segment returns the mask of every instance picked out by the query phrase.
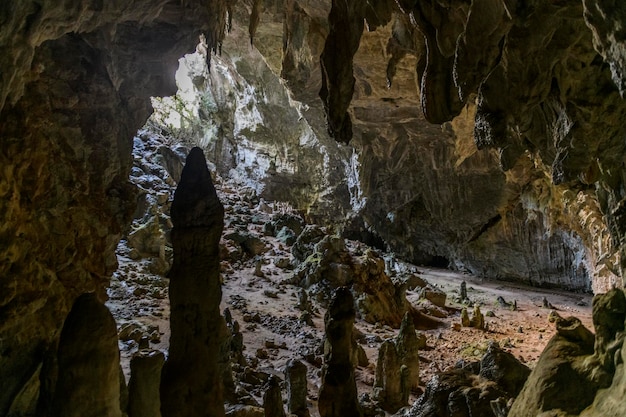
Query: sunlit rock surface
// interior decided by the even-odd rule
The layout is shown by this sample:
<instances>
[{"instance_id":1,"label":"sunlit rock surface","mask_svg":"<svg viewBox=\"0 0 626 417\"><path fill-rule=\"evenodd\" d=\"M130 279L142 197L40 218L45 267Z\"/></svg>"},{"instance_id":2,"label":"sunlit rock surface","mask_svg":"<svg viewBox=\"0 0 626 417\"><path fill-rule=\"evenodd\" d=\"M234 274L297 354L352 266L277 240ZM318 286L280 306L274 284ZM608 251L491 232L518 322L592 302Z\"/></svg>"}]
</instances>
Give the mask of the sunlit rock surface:
<instances>
[{"instance_id":1,"label":"sunlit rock surface","mask_svg":"<svg viewBox=\"0 0 626 417\"><path fill-rule=\"evenodd\" d=\"M521 47L530 48L537 65L544 65L545 50L525 44L543 41L529 34L521 36L525 10L520 6L517 17L509 19L510 7L486 3L473 13L490 13L485 22L474 21L466 4L451 9L437 38L439 51L432 52L438 71L425 69L426 41L419 30L446 10L423 11L423 20L409 21L395 5L348 12L365 14L370 31L354 34L360 41L343 89L343 75L325 88L324 68L334 64L339 72L343 63L321 58L329 36L338 36L328 21L332 4L293 1L284 6L268 2L259 13L250 2L239 2L233 12L234 28L224 42L221 54L208 72L201 56L188 56L179 70L181 91L190 102L198 129L185 137L204 147L222 175L232 175L267 198L287 199L314 219L330 217L347 236L385 244L398 255L417 263L450 267L486 277L587 291L604 291L621 283L620 257L602 207L607 197L600 184L593 185L600 172L593 168L569 179L557 179L560 168L551 161L556 151L547 139L536 145L523 137L571 135L542 116L542 128L534 112L544 113L554 106L548 93L543 94L552 107L546 107L538 95L516 118L501 116L517 124L501 131L518 135L515 143L507 144L488 123L501 117L486 116L485 99L475 94L484 73L478 57L523 74L524 84L504 87L509 101L521 100L524 89L530 88L529 75L519 59L509 64L497 52L477 50L472 40L497 49L501 37L510 34L510 55L519 57ZM571 65L554 76L566 78L570 93L585 96L593 94L578 77L582 74L604 86L610 100L618 100L608 72L593 49L591 36L555 34L542 24L533 23L553 37L573 44L571 53L553 55ZM336 85L350 100L346 116L329 115L330 108L345 107L345 100L334 97ZM583 19L565 22L580 31L587 31ZM574 62L591 60L580 74L571 67ZM457 47L451 38L463 33L462 22L469 24ZM561 11L568 17L582 8L572 6ZM522 122L541 131L520 131ZM574 123L563 103L561 116ZM248 37L254 25L254 47L249 46ZM448 102L438 107L432 102L441 102L443 92ZM563 92L558 100L566 103L569 97ZM494 30L482 34L482 24ZM600 111L594 97L592 112ZM537 12L546 13L550 10L537 6ZM339 144L350 138L350 147ZM333 131L342 137L328 137Z\"/></svg>"}]
</instances>

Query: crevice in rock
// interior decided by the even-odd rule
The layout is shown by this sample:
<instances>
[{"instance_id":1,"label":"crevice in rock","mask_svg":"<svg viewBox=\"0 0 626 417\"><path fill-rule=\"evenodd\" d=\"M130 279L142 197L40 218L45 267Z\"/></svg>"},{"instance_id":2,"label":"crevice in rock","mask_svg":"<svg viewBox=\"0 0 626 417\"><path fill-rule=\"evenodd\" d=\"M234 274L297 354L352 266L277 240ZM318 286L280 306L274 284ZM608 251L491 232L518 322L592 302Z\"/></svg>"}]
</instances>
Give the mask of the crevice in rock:
<instances>
[{"instance_id":1,"label":"crevice in rock","mask_svg":"<svg viewBox=\"0 0 626 417\"><path fill-rule=\"evenodd\" d=\"M494 227L502 218L501 214L497 214L497 215L488 220L488 222L481 226L480 229L475 232L468 241L468 243L474 242L475 241L480 238L480 236L487 232L490 228Z\"/></svg>"}]
</instances>

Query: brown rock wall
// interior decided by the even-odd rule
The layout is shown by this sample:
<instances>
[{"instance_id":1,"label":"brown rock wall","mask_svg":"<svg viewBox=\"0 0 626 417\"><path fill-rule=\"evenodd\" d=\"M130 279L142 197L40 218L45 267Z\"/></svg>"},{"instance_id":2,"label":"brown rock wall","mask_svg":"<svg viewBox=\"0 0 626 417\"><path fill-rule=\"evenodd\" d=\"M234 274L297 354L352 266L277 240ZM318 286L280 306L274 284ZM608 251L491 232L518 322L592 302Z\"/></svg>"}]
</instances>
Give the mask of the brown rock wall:
<instances>
[{"instance_id":1,"label":"brown rock wall","mask_svg":"<svg viewBox=\"0 0 626 417\"><path fill-rule=\"evenodd\" d=\"M103 299L109 276L116 267L114 249L134 209L134 191L127 180L131 162L132 137L150 113L149 96L170 94L174 91L173 74L178 57L194 46L200 30L212 27L209 37L215 47L221 37L224 2L176 1L149 1L115 2L87 1L69 4L53 1L37 2L3 2L0 6L0 166L0 294L0 377L3 387L0 393L0 415L5 415L18 392L40 371L42 382L54 378L46 366L40 366L45 357L52 358L63 322L77 296L86 292L97 292Z\"/></svg>"}]
</instances>

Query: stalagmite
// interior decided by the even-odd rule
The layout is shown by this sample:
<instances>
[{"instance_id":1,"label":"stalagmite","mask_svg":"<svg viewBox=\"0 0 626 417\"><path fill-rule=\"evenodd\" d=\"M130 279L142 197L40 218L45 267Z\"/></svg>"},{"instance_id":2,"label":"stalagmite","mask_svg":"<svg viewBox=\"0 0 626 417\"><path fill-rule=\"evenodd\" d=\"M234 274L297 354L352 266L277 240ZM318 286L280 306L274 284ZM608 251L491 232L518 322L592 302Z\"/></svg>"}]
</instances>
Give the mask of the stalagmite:
<instances>
[{"instance_id":1,"label":"stalagmite","mask_svg":"<svg viewBox=\"0 0 626 417\"><path fill-rule=\"evenodd\" d=\"M204 155L199 148L193 148L189 154L171 208L171 216L174 227L171 234L174 252L173 266L169 275L170 279L171 331L169 356L164 366L160 390L162 403L161 412L164 417L215 417L224 416L222 373L220 366L224 343L228 343L227 329L219 308L222 294L219 273L219 241L223 228L224 210L214 188Z\"/></svg>"},{"instance_id":2,"label":"stalagmite","mask_svg":"<svg viewBox=\"0 0 626 417\"><path fill-rule=\"evenodd\" d=\"M145 349L136 353L132 358L130 363L131 373L129 384L129 394L128 417L160 417L159 383L162 369L165 359L164 355L161 351Z\"/></svg>"},{"instance_id":3,"label":"stalagmite","mask_svg":"<svg viewBox=\"0 0 626 417\"><path fill-rule=\"evenodd\" d=\"M477 329L484 330L485 328L484 316L480 310L479 304L475 304L472 317L470 321L470 326L475 328Z\"/></svg>"},{"instance_id":4,"label":"stalagmite","mask_svg":"<svg viewBox=\"0 0 626 417\"><path fill-rule=\"evenodd\" d=\"M120 400L120 360L116 324L109 310L97 299L95 294L82 294L75 302L63 326L58 349L58 378L53 403L53 417L121 417Z\"/></svg>"},{"instance_id":5,"label":"stalagmite","mask_svg":"<svg viewBox=\"0 0 626 417\"><path fill-rule=\"evenodd\" d=\"M409 313L406 313L402 321L398 335L395 341L399 359L401 364L407 367L407 374L409 389L417 389L419 386L419 351L420 341L417 336L413 320Z\"/></svg>"},{"instance_id":6,"label":"stalagmite","mask_svg":"<svg viewBox=\"0 0 626 417\"><path fill-rule=\"evenodd\" d=\"M309 417L309 412L307 406L307 367L300 361L292 359L286 364L285 374L288 396L288 413L301 417Z\"/></svg>"},{"instance_id":7,"label":"stalagmite","mask_svg":"<svg viewBox=\"0 0 626 417\"><path fill-rule=\"evenodd\" d=\"M411 316L408 312L403 319L398 336L394 339L386 340L381 346L379 351L374 388L374 396L384 410L393 413L401 407L407 405L410 389L419 387L419 343Z\"/></svg>"},{"instance_id":8,"label":"stalagmite","mask_svg":"<svg viewBox=\"0 0 626 417\"><path fill-rule=\"evenodd\" d=\"M396 411L403 405L402 400L404 396L402 391L401 364L398 357L395 344L393 340L389 339L383 342L379 350L374 387L375 398L383 409L392 413Z\"/></svg>"},{"instance_id":9,"label":"stalagmite","mask_svg":"<svg viewBox=\"0 0 626 417\"><path fill-rule=\"evenodd\" d=\"M285 417L286 415L284 411L282 399L281 391L278 379L272 375L269 379L267 388L265 392L263 398L264 404L264 413L265 417Z\"/></svg>"},{"instance_id":10,"label":"stalagmite","mask_svg":"<svg viewBox=\"0 0 626 417\"><path fill-rule=\"evenodd\" d=\"M354 299L349 289L345 287L339 287L334 293L329 307L325 315L325 326L326 334L324 358L323 379L319 395L318 406L321 417L361 417L362 413L358 401L354 370L351 360L352 340L352 333L355 317Z\"/></svg>"}]
</instances>

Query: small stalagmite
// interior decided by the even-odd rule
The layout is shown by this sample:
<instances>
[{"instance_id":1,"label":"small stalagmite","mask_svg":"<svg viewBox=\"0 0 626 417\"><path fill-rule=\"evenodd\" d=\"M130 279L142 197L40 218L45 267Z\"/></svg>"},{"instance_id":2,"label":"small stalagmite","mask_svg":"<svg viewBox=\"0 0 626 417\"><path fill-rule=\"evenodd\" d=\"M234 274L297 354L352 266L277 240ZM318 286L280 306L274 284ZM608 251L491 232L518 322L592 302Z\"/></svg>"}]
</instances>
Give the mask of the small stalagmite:
<instances>
[{"instance_id":1,"label":"small stalagmite","mask_svg":"<svg viewBox=\"0 0 626 417\"><path fill-rule=\"evenodd\" d=\"M475 304L472 317L470 321L470 326L475 328L478 329L483 330L485 329L485 325L484 316L482 313L478 304Z\"/></svg>"},{"instance_id":2,"label":"small stalagmite","mask_svg":"<svg viewBox=\"0 0 626 417\"><path fill-rule=\"evenodd\" d=\"M109 310L97 298L95 294L84 294L78 297L65 321L61 335L58 350L58 378L54 395L52 416L57 417L121 417L120 400L120 359L116 323Z\"/></svg>"},{"instance_id":3,"label":"small stalagmite","mask_svg":"<svg viewBox=\"0 0 626 417\"><path fill-rule=\"evenodd\" d=\"M374 396L384 410L393 413L403 406L402 400L405 396L402 391L403 386L401 372L401 364L397 352L395 343L391 338L383 342L379 350L374 387ZM404 387L408 388L405 383Z\"/></svg>"},{"instance_id":4,"label":"small stalagmite","mask_svg":"<svg viewBox=\"0 0 626 417\"><path fill-rule=\"evenodd\" d=\"M378 358L374 388L374 396L384 410L393 413L403 406L407 405L411 389L416 389L419 385L419 343L411 315L407 312L402 321L399 332L396 338L387 340L381 345Z\"/></svg>"},{"instance_id":5,"label":"small stalagmite","mask_svg":"<svg viewBox=\"0 0 626 417\"><path fill-rule=\"evenodd\" d=\"M354 299L349 289L345 287L339 287L335 291L324 319L326 334L322 385L320 390L318 404L319 412L321 417L362 417L362 412L358 402L354 368L351 360L352 354L352 334L355 318Z\"/></svg>"},{"instance_id":6,"label":"small stalagmite","mask_svg":"<svg viewBox=\"0 0 626 417\"><path fill-rule=\"evenodd\" d=\"M281 390L278 379L273 374L269 379L267 388L265 392L263 398L264 404L264 413L265 417L285 417L286 415L284 411Z\"/></svg>"},{"instance_id":7,"label":"small stalagmite","mask_svg":"<svg viewBox=\"0 0 626 417\"><path fill-rule=\"evenodd\" d=\"M160 417L159 383L162 369L165 360L165 356L161 351L148 349L144 349L137 352L132 358L130 363L131 373L129 384L129 394L128 417Z\"/></svg>"},{"instance_id":8,"label":"small stalagmite","mask_svg":"<svg viewBox=\"0 0 626 417\"><path fill-rule=\"evenodd\" d=\"M202 150L196 147L189 152L171 208L171 216L174 227L171 233L174 255L173 265L169 275L170 281L169 291L171 311L171 331L169 355L163 369L160 389L161 399L161 410L163 417L224 417L223 392L221 358L224 344L229 342L227 329L219 308L221 296L219 244L224 222L224 209L217 196Z\"/></svg>"},{"instance_id":9,"label":"small stalagmite","mask_svg":"<svg viewBox=\"0 0 626 417\"><path fill-rule=\"evenodd\" d=\"M309 412L307 406L307 367L300 361L292 359L286 364L285 375L287 385L288 399L288 410L290 414L300 417L309 417Z\"/></svg>"},{"instance_id":10,"label":"small stalagmite","mask_svg":"<svg viewBox=\"0 0 626 417\"><path fill-rule=\"evenodd\" d=\"M407 376L409 389L418 389L420 380L419 379L419 353L420 341L418 338L415 328L412 316L407 312L403 318L398 335L395 341L398 356L402 365L407 367Z\"/></svg>"}]
</instances>

